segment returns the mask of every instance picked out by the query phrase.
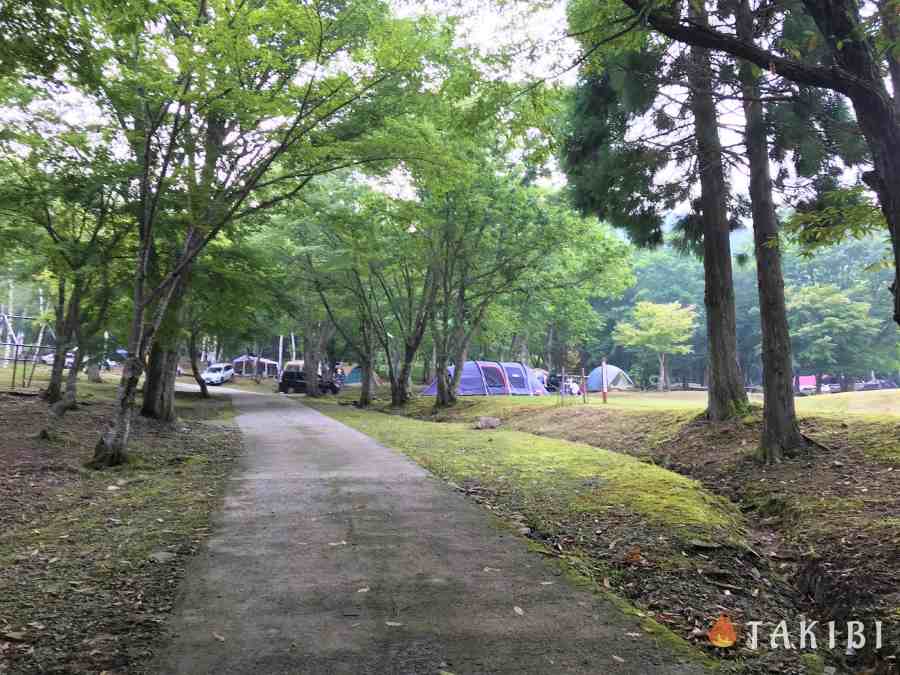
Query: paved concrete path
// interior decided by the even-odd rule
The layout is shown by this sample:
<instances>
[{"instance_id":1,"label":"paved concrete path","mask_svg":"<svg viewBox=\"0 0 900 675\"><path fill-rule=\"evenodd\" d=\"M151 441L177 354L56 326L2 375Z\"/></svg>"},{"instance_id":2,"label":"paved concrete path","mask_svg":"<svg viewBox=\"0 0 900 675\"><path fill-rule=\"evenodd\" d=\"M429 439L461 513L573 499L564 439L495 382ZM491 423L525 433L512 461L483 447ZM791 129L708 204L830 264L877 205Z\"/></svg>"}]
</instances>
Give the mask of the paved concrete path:
<instances>
[{"instance_id":1,"label":"paved concrete path","mask_svg":"<svg viewBox=\"0 0 900 675\"><path fill-rule=\"evenodd\" d=\"M680 661L602 598L568 584L542 556L528 551L526 540L501 528L493 517L402 455L317 412L285 397L234 394L246 452L230 483L206 551L192 562L171 623L172 639L159 656L153 670L162 674L347 674L528 673L548 675L559 673L700 673L700 668Z\"/></svg>"}]
</instances>

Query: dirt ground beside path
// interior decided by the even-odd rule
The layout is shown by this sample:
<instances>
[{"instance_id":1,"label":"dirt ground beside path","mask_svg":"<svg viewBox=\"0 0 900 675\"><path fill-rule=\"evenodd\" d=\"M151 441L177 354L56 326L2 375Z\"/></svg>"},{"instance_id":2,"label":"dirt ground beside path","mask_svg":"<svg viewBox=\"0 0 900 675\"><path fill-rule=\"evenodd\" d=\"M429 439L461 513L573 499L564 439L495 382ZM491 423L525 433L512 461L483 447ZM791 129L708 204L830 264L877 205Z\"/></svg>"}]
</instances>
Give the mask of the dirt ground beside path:
<instances>
[{"instance_id":1,"label":"dirt ground beside path","mask_svg":"<svg viewBox=\"0 0 900 675\"><path fill-rule=\"evenodd\" d=\"M0 441L0 674L19 675L46 673L122 675L139 672L153 653L187 561L198 549L206 536L210 513L217 506L222 485L241 443L234 428L222 423L231 408L228 399L205 401L180 394L175 401L181 418L176 426L163 425L137 417L133 423L130 464L101 472L85 470L82 463L90 458L98 433L111 411L114 384L83 387L83 403L66 415L57 438L50 443L34 438L46 418L46 404L37 398L0 395L0 425L5 430Z\"/></svg>"},{"instance_id":2,"label":"dirt ground beside path","mask_svg":"<svg viewBox=\"0 0 900 675\"><path fill-rule=\"evenodd\" d=\"M555 563L528 549L528 543L495 518L403 456L321 414L284 398L236 395L235 399L246 450L230 485L206 552L189 569L183 592L169 628L173 639L153 666L156 673L317 673L417 674L422 673L632 673L636 675L705 672L694 656L675 650L669 642L601 596L568 581Z\"/></svg>"}]
</instances>

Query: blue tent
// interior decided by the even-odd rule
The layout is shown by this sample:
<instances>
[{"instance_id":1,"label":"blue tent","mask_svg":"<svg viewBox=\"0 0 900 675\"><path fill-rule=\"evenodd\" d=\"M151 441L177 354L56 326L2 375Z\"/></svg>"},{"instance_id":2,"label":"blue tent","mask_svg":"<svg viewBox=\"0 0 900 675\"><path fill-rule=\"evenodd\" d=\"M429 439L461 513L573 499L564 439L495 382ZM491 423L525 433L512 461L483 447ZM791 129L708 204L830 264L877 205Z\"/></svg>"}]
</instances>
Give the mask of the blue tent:
<instances>
[{"instance_id":1,"label":"blue tent","mask_svg":"<svg viewBox=\"0 0 900 675\"><path fill-rule=\"evenodd\" d=\"M533 371L522 363L507 362L465 361L459 387L459 395L542 395L548 393ZM436 379L421 393L425 395L436 395ZM447 370L452 376L454 369L451 365Z\"/></svg>"},{"instance_id":2,"label":"blue tent","mask_svg":"<svg viewBox=\"0 0 900 675\"><path fill-rule=\"evenodd\" d=\"M631 389L635 387L634 383L625 371L611 364L606 364L607 390L614 389ZM589 373L587 380L587 390L593 392L602 391L603 377L603 366L598 366Z\"/></svg>"},{"instance_id":3,"label":"blue tent","mask_svg":"<svg viewBox=\"0 0 900 675\"><path fill-rule=\"evenodd\" d=\"M343 381L343 385L348 386L360 386L362 383L362 379L363 371L362 367L358 365L354 365L349 370L349 372L345 371L345 376ZM375 373L373 373L373 382L375 386L381 386L381 381Z\"/></svg>"}]
</instances>

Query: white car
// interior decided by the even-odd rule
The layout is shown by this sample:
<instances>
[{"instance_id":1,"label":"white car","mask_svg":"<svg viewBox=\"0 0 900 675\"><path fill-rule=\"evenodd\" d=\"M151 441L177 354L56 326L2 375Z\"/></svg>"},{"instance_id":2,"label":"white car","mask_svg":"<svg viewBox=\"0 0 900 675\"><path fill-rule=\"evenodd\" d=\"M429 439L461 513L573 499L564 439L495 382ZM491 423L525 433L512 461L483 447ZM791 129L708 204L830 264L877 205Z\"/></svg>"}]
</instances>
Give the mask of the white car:
<instances>
[{"instance_id":1,"label":"white car","mask_svg":"<svg viewBox=\"0 0 900 675\"><path fill-rule=\"evenodd\" d=\"M43 363L47 365L52 366L55 361L55 353L50 353L40 357L40 359ZM64 364L65 367L71 367L74 362L75 355L75 351L71 351L66 354Z\"/></svg>"},{"instance_id":2,"label":"white car","mask_svg":"<svg viewBox=\"0 0 900 675\"><path fill-rule=\"evenodd\" d=\"M213 385L219 385L232 380L234 375L234 370L232 364L228 363L220 363L211 365L201 374L201 378L208 384Z\"/></svg>"}]
</instances>

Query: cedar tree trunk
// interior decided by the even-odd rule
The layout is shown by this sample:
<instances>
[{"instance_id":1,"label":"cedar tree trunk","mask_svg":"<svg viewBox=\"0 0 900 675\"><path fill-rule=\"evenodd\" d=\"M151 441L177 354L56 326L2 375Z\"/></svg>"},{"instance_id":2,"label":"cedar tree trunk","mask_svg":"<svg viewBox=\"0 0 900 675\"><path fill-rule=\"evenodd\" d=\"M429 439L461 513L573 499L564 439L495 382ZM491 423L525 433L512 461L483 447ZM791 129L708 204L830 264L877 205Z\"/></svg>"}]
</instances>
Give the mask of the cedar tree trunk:
<instances>
[{"instance_id":1,"label":"cedar tree trunk","mask_svg":"<svg viewBox=\"0 0 900 675\"><path fill-rule=\"evenodd\" d=\"M720 421L740 415L747 409L748 403L737 361L735 309L729 227L726 204L727 188L724 175L716 109L712 96L713 82L709 55L706 49L692 47L689 80L692 87L691 106L693 112L701 183L701 202L703 229L705 284L705 301L707 321L709 372L708 416L711 420ZM691 3L695 21L706 24L707 20L704 8Z\"/></svg>"},{"instance_id":2,"label":"cedar tree trunk","mask_svg":"<svg viewBox=\"0 0 900 675\"><path fill-rule=\"evenodd\" d=\"M764 401L763 428L760 443L760 458L767 462L776 462L806 445L797 422L794 398L791 343L786 308L777 221L772 194L766 126L757 77L751 64L743 62L740 69L743 91L746 122L745 136L750 168L750 191L757 273L761 328ZM753 19L749 0L741 0L738 10L738 33L744 40L754 39Z\"/></svg>"}]
</instances>

